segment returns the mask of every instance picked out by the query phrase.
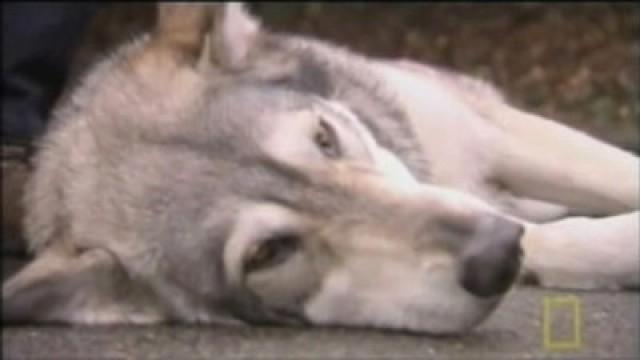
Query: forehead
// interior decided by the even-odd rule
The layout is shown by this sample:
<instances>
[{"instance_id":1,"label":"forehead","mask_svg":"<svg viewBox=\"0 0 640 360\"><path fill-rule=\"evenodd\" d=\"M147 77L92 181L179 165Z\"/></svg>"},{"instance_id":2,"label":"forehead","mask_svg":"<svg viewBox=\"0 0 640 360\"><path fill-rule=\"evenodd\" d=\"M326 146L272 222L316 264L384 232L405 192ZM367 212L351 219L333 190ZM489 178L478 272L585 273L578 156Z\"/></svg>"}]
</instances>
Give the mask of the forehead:
<instances>
[{"instance_id":1,"label":"forehead","mask_svg":"<svg viewBox=\"0 0 640 360\"><path fill-rule=\"evenodd\" d=\"M118 159L125 159L128 165L120 166L115 171L124 171L143 178L137 184L155 184L153 188L142 186L135 190L138 205L143 207L157 196L149 196L149 189L156 194L160 190L172 194L172 208L191 207L199 212L204 208L224 203L224 198L233 203L232 197L252 198L261 197L295 197L295 189L309 187L307 175L283 164L271 162L263 140L300 118L288 115L322 105L315 94L285 83L281 84L238 76L223 83L207 74L182 70L174 77L170 87L157 83L154 76L145 87L127 71L109 71L123 68L114 64L99 77L100 92L92 93L105 100L96 101L100 108L93 111L95 117L105 120L91 126L97 130L101 145L111 149L99 155L105 158L117 153ZM206 199L195 194L206 192Z\"/></svg>"},{"instance_id":2,"label":"forehead","mask_svg":"<svg viewBox=\"0 0 640 360\"><path fill-rule=\"evenodd\" d=\"M213 132L249 134L258 132L262 135L277 125L276 119L286 118L287 114L311 108L315 102L313 98L297 92L287 90L283 88L256 83L250 84L245 83L225 87L221 89L212 89L207 91L204 96L205 108L202 119L191 119L197 121L205 121Z\"/></svg>"},{"instance_id":3,"label":"forehead","mask_svg":"<svg viewBox=\"0 0 640 360\"><path fill-rule=\"evenodd\" d=\"M177 181L186 181L175 172L179 169L189 172L190 179L185 179L195 185L198 177L207 177L209 182L224 186L228 191L248 181L257 182L267 173L275 173L274 164L268 161L269 153L265 147L265 139L287 127L288 123L299 119L295 114L311 109L317 100L285 89L257 84L236 84L222 89L210 88L199 94L201 100L192 103L199 108L188 110L189 114L174 114L173 120L153 123L154 119L143 119L139 125L130 124L128 132L142 132L144 136L125 136L113 142L112 150L119 153L127 153L129 168L155 168L149 175L157 178L154 182L161 182L170 187L174 177L178 177ZM103 138L112 134L122 135L120 130L104 135ZM283 141L292 141L295 139L283 139Z\"/></svg>"},{"instance_id":4,"label":"forehead","mask_svg":"<svg viewBox=\"0 0 640 360\"><path fill-rule=\"evenodd\" d=\"M227 214L249 203L271 202L300 210L319 211L332 202L339 190L327 181L320 181L320 176L306 167L274 155L273 146L267 140L278 134L288 135L277 139L292 146L298 143L304 148L304 133L292 133L288 131L290 121L300 121L304 118L296 115L315 106L326 108L321 102L273 89L244 88L211 97L200 117L192 120L210 122L205 135L197 134L200 139L177 137L169 142L150 143L140 148L139 161L131 162L131 169L139 174L139 168L156 169L146 173L148 177L146 183L157 183L158 187L145 189L137 198L144 204L155 198L152 193L172 193L171 207L180 215L192 210L194 220L222 208Z\"/></svg>"}]
</instances>

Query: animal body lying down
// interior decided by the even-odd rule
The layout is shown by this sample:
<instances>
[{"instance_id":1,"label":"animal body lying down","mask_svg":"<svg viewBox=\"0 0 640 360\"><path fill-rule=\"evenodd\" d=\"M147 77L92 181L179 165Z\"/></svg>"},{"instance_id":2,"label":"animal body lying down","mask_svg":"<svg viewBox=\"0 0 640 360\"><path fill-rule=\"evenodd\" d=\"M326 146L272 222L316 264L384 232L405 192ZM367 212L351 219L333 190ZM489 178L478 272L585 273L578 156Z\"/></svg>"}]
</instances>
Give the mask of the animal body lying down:
<instances>
[{"instance_id":1,"label":"animal body lying down","mask_svg":"<svg viewBox=\"0 0 640 360\"><path fill-rule=\"evenodd\" d=\"M156 28L95 66L58 110L37 154L35 172L27 186L25 228L36 259L3 285L3 314L5 321L58 322L79 324L180 322L187 323L261 323L359 326L410 330L436 334L457 334L471 329L492 313L517 279L529 274L542 286L573 288L620 288L638 285L638 159L633 155L550 120L513 108L490 86L475 79L409 61L368 58L314 38L268 32L239 4L161 4Z\"/></svg>"}]
</instances>

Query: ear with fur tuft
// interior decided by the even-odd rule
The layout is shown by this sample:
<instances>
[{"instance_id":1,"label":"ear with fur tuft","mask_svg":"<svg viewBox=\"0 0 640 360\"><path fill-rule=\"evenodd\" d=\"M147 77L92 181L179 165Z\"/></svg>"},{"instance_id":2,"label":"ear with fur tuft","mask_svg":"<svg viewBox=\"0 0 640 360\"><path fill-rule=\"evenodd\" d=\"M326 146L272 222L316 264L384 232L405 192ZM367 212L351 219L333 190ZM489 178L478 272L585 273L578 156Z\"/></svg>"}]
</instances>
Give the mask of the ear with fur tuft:
<instances>
[{"instance_id":1,"label":"ear with fur tuft","mask_svg":"<svg viewBox=\"0 0 640 360\"><path fill-rule=\"evenodd\" d=\"M211 59L222 67L231 70L237 70L246 66L248 62L251 52L257 42L260 31L260 25L259 21L249 14L244 4L236 2L227 3L216 12L214 20L214 32L211 38Z\"/></svg>"},{"instance_id":2,"label":"ear with fur tuft","mask_svg":"<svg viewBox=\"0 0 640 360\"><path fill-rule=\"evenodd\" d=\"M221 5L200 3L161 3L158 4L156 25L153 34L155 42L162 47L170 50L176 54L182 55L190 61L196 60L201 54L202 48L205 42L206 35L211 26L212 12Z\"/></svg>"},{"instance_id":3,"label":"ear with fur tuft","mask_svg":"<svg viewBox=\"0 0 640 360\"><path fill-rule=\"evenodd\" d=\"M75 254L51 248L41 254L31 263L3 284L2 295L2 324L31 323L97 324L132 323L152 323L162 321L165 316L161 308L148 291L134 284L116 259L108 251L97 249Z\"/></svg>"},{"instance_id":4,"label":"ear with fur tuft","mask_svg":"<svg viewBox=\"0 0 640 360\"><path fill-rule=\"evenodd\" d=\"M205 65L214 65L226 70L238 70L247 66L252 49L256 46L260 31L259 21L250 15L243 3L233 2L226 3L158 3L156 28L153 34L156 45L200 66Z\"/></svg>"}]
</instances>

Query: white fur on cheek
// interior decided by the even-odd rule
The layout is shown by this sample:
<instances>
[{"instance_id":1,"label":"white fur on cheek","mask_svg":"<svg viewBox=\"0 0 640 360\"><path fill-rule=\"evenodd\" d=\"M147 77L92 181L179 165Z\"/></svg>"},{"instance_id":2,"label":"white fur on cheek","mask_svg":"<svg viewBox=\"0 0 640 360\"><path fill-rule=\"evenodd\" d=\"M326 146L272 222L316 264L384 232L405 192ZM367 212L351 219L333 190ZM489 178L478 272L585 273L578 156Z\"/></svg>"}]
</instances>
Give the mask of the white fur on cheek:
<instances>
[{"instance_id":1,"label":"white fur on cheek","mask_svg":"<svg viewBox=\"0 0 640 360\"><path fill-rule=\"evenodd\" d=\"M363 288L347 269L339 269L328 274L321 289L316 296L308 301L305 307L306 316L314 323L327 325L334 324L353 326L372 326L382 328L407 328L416 327L406 313L405 304L398 300L406 296L411 297L418 297L419 289L411 285L415 283L409 280L389 282L385 285ZM394 272L393 266L389 271Z\"/></svg>"},{"instance_id":2,"label":"white fur on cheek","mask_svg":"<svg viewBox=\"0 0 640 360\"><path fill-rule=\"evenodd\" d=\"M165 318L160 314L152 311L133 313L125 311L127 310L114 307L106 306L100 310L78 309L69 312L70 322L72 323L88 325L110 325L126 323L144 325L161 323Z\"/></svg>"},{"instance_id":3,"label":"white fur on cheek","mask_svg":"<svg viewBox=\"0 0 640 360\"><path fill-rule=\"evenodd\" d=\"M453 274L446 264L435 259L428 260L417 267L408 264L408 260L401 263L387 262L383 259L379 259L375 262L362 258L351 258L343 268L335 269L327 274L319 291L305 303L305 314L312 323L318 325L342 325L356 327L369 327L391 329L406 329L443 334L452 334L464 332L472 328L490 314L497 304L499 298L479 299L471 296L457 286L452 279ZM436 269L443 264L446 268Z\"/></svg>"},{"instance_id":4,"label":"white fur on cheek","mask_svg":"<svg viewBox=\"0 0 640 360\"><path fill-rule=\"evenodd\" d=\"M414 177L407 168L396 156L386 149L379 147L374 150L374 157L377 167L388 180L389 180L400 189L412 190L420 184Z\"/></svg>"}]
</instances>

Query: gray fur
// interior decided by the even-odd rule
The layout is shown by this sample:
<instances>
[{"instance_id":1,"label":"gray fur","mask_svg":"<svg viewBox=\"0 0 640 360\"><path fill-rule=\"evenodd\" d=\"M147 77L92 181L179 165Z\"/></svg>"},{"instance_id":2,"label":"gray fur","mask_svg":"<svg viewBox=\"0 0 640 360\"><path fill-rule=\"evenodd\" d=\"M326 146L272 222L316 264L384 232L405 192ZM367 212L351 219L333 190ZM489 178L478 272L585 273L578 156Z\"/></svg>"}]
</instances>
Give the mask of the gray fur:
<instances>
[{"instance_id":1,"label":"gray fur","mask_svg":"<svg viewBox=\"0 0 640 360\"><path fill-rule=\"evenodd\" d=\"M457 334L473 328L492 312L513 283L519 268L521 226L490 206L509 208L481 170L476 180L475 167L462 175L472 186L445 181L439 166L450 161L431 154L416 132L410 109L379 72L380 59L375 61L318 40L260 30L248 14L234 12L232 25L221 5L164 5L158 29L130 43L95 67L56 111L50 128L40 144L35 173L27 185L25 228L37 260L3 285L3 317L18 321L60 321L79 324L112 322L263 323L363 326ZM476 89L495 104L503 102L489 86L434 70L434 81L448 85L466 105L474 106ZM264 246L284 237L290 240L287 256L250 272L246 265ZM340 158L330 158L315 142L322 119L341 140ZM33 312L28 304L41 304L48 296L55 300L51 309ZM487 269L483 276L467 277L466 267ZM470 195L427 184L431 181L467 191ZM202 31L213 18L218 22L208 37ZM486 205L472 195L487 196L491 201ZM192 27L182 16L199 20Z\"/></svg>"}]
</instances>

